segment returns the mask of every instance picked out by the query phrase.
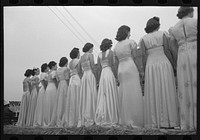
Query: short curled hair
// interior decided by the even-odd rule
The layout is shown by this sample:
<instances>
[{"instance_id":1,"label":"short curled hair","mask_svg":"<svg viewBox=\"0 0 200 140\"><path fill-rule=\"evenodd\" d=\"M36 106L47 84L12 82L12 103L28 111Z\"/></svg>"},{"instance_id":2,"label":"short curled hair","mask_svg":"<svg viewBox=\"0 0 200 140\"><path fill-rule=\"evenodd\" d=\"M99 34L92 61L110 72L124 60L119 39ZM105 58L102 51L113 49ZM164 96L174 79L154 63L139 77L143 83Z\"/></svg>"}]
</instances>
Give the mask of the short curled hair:
<instances>
[{"instance_id":1,"label":"short curled hair","mask_svg":"<svg viewBox=\"0 0 200 140\"><path fill-rule=\"evenodd\" d=\"M84 52L88 52L92 47L93 49L94 45L90 43L86 43L83 48L82 51Z\"/></svg>"},{"instance_id":2,"label":"short curled hair","mask_svg":"<svg viewBox=\"0 0 200 140\"><path fill-rule=\"evenodd\" d=\"M102 42L100 46L100 50L103 52L104 52L106 51L112 47L112 40L105 38Z\"/></svg>"},{"instance_id":3,"label":"short curled hair","mask_svg":"<svg viewBox=\"0 0 200 140\"><path fill-rule=\"evenodd\" d=\"M68 59L65 57L63 57L60 59L59 66L62 67L68 63Z\"/></svg>"},{"instance_id":4,"label":"short curled hair","mask_svg":"<svg viewBox=\"0 0 200 140\"><path fill-rule=\"evenodd\" d=\"M160 25L160 18L155 16L154 17L149 19L147 22L145 29L146 34L147 33L150 33L156 30Z\"/></svg>"},{"instance_id":5,"label":"short curled hair","mask_svg":"<svg viewBox=\"0 0 200 140\"><path fill-rule=\"evenodd\" d=\"M194 11L193 7L187 7L181 6L178 10L178 12L176 16L180 19L181 19Z\"/></svg>"},{"instance_id":6,"label":"short curled hair","mask_svg":"<svg viewBox=\"0 0 200 140\"><path fill-rule=\"evenodd\" d=\"M48 65L49 64L45 63L41 65L41 72L45 72L46 68L47 70Z\"/></svg>"},{"instance_id":7,"label":"short curled hair","mask_svg":"<svg viewBox=\"0 0 200 140\"><path fill-rule=\"evenodd\" d=\"M27 69L24 74L24 76L28 77L32 75L32 70L31 69Z\"/></svg>"},{"instance_id":8,"label":"short curled hair","mask_svg":"<svg viewBox=\"0 0 200 140\"><path fill-rule=\"evenodd\" d=\"M125 40L128 35L128 32L130 32L130 27L126 26L127 25L122 25L122 26L118 28L117 34L115 39L118 41L120 41Z\"/></svg>"},{"instance_id":9,"label":"short curled hair","mask_svg":"<svg viewBox=\"0 0 200 140\"><path fill-rule=\"evenodd\" d=\"M32 70L32 74L30 75L34 76L39 68L33 68Z\"/></svg>"},{"instance_id":10,"label":"short curled hair","mask_svg":"<svg viewBox=\"0 0 200 140\"><path fill-rule=\"evenodd\" d=\"M57 63L54 61L50 61L48 65L48 66L51 70L54 65L55 67Z\"/></svg>"},{"instance_id":11,"label":"short curled hair","mask_svg":"<svg viewBox=\"0 0 200 140\"><path fill-rule=\"evenodd\" d=\"M73 48L70 53L70 58L73 59L77 58L79 53L79 48Z\"/></svg>"}]
</instances>

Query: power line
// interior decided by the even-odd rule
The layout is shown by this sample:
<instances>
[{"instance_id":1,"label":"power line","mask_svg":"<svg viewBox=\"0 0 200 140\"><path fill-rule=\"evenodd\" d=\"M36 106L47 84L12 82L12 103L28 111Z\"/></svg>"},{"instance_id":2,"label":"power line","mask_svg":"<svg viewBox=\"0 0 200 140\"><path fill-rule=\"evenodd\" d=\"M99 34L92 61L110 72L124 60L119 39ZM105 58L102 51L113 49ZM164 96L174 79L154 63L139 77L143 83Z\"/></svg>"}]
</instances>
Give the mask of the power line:
<instances>
[{"instance_id":1,"label":"power line","mask_svg":"<svg viewBox=\"0 0 200 140\"><path fill-rule=\"evenodd\" d=\"M92 36L90 36L90 35L84 28L74 17L63 5L64 10L74 19L74 20L81 28L91 39L96 45L97 46L99 46L97 42L96 42Z\"/></svg>"},{"instance_id":2,"label":"power line","mask_svg":"<svg viewBox=\"0 0 200 140\"><path fill-rule=\"evenodd\" d=\"M56 16L65 26L66 27L71 31L76 38L78 38L79 41L83 44L85 43L71 30L61 19L49 6L47 6Z\"/></svg>"},{"instance_id":3,"label":"power line","mask_svg":"<svg viewBox=\"0 0 200 140\"><path fill-rule=\"evenodd\" d=\"M88 42L87 41L81 34L71 23L60 10L56 7L56 8L59 12L66 20L72 27L77 33L78 31L78 33L84 40L84 41Z\"/></svg>"}]
</instances>

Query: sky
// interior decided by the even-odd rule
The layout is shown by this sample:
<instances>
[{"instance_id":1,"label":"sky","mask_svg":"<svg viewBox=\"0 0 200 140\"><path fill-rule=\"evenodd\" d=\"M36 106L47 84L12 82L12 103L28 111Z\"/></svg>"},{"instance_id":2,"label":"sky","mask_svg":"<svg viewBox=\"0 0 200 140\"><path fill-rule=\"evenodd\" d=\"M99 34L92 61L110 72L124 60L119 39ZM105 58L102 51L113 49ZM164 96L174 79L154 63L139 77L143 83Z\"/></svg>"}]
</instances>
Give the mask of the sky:
<instances>
[{"instance_id":1,"label":"sky","mask_svg":"<svg viewBox=\"0 0 200 140\"><path fill-rule=\"evenodd\" d=\"M160 30L167 31L170 27L175 25L179 20L176 16L179 7L154 7L150 6L148 7L140 6L142 7L126 6L121 7L119 6L112 7L106 6L92 6L88 7L84 6L48 6L42 6L38 7L34 6L19 6L15 7L4 7L4 30L3 28L4 36L4 100L9 101L20 101L23 95L22 84L26 69L31 69L34 67L40 68L43 63L49 63L50 61L54 61L58 63L61 57L67 57L69 61L71 60L69 56L70 51L74 47L80 48L80 53L82 54L82 49L85 43L89 42L94 44L94 53L95 62L100 51L99 46L104 38L110 38L113 42L113 49L117 42L115 39L118 28L122 25L128 25L131 29L131 35L130 39L134 40L138 43L141 37L146 34L144 30L147 20L155 16L160 17ZM194 7L194 18L197 18L197 7Z\"/></svg>"}]
</instances>

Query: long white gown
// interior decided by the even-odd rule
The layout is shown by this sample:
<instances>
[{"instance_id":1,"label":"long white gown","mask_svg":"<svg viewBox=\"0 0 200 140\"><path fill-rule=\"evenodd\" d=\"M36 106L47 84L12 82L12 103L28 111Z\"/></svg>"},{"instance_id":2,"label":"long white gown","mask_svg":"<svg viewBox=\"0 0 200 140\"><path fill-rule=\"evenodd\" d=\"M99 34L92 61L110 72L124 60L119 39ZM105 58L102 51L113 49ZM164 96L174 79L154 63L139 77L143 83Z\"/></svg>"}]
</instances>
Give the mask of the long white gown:
<instances>
[{"instance_id":1,"label":"long white gown","mask_svg":"<svg viewBox=\"0 0 200 140\"><path fill-rule=\"evenodd\" d=\"M167 128L172 127L178 127L179 125L178 110L178 98L177 98L175 82L174 73L172 65L169 60L169 57L166 56L164 50L164 35L168 36L166 32L160 31L156 31L145 35L142 39L144 43L144 47L146 48L147 52L147 60L145 70L145 74L144 97L144 115L145 127L148 128L158 128L163 127Z\"/></svg>"},{"instance_id":2,"label":"long white gown","mask_svg":"<svg viewBox=\"0 0 200 140\"><path fill-rule=\"evenodd\" d=\"M69 64L70 72L70 80L68 89L67 94L67 100L65 104L66 104L66 108L62 119L62 125L65 127L73 127L78 125L78 118L79 108L80 96L80 92L81 80L78 74L78 66L79 60L77 59L72 59Z\"/></svg>"},{"instance_id":3,"label":"long white gown","mask_svg":"<svg viewBox=\"0 0 200 140\"><path fill-rule=\"evenodd\" d=\"M18 120L16 124L18 126L25 127L26 125L28 111L30 99L30 87L31 83L30 82L30 78L25 78L23 82L23 94L20 106L20 110Z\"/></svg>"},{"instance_id":4,"label":"long white gown","mask_svg":"<svg viewBox=\"0 0 200 140\"><path fill-rule=\"evenodd\" d=\"M119 100L119 124L128 126L137 127L143 127L143 103L141 87L140 82L139 73L134 61L132 57L132 51L137 45L134 40L126 39L125 40L118 42L115 47L114 50L115 55L119 62L118 69L118 78L120 83L119 88L119 96L118 94Z\"/></svg>"},{"instance_id":5,"label":"long white gown","mask_svg":"<svg viewBox=\"0 0 200 140\"><path fill-rule=\"evenodd\" d=\"M188 18L184 18L178 22L175 26L171 28L171 32L170 33L172 38L177 42L178 46L174 46L179 49L178 50L177 70L178 90L179 104L181 125L181 129L186 130L196 130L197 128L197 19L195 19L187 17Z\"/></svg>"},{"instance_id":6,"label":"long white gown","mask_svg":"<svg viewBox=\"0 0 200 140\"><path fill-rule=\"evenodd\" d=\"M64 113L66 109L67 96L68 86L67 79L68 81L70 77L70 73L69 68L65 67L63 67L59 68L56 72L56 76L58 83L59 81L57 92L57 96L53 111L50 124L48 125L52 127L54 126L61 127L62 127L62 120Z\"/></svg>"},{"instance_id":7,"label":"long white gown","mask_svg":"<svg viewBox=\"0 0 200 140\"><path fill-rule=\"evenodd\" d=\"M55 82L56 75L56 71L54 70L50 72L47 79L48 80L48 84L45 92L44 102L43 115L43 125L44 127L48 127L50 123L52 117L54 105L55 105L57 96L57 90Z\"/></svg>"},{"instance_id":8,"label":"long white gown","mask_svg":"<svg viewBox=\"0 0 200 140\"><path fill-rule=\"evenodd\" d=\"M83 71L83 76L81 80L80 95L79 113L79 116L78 127L83 126L90 126L94 124L95 114L96 109L97 97L96 81L95 77L93 73L90 65L89 56L87 55L93 55L89 53L85 53L86 58L85 60L81 62L81 66Z\"/></svg>"},{"instance_id":9,"label":"long white gown","mask_svg":"<svg viewBox=\"0 0 200 140\"><path fill-rule=\"evenodd\" d=\"M108 51L104 52L105 56L103 58L103 53L100 54L98 58L98 65L102 65L100 67L102 68L99 85L97 101L97 107L95 117L95 122L97 125L108 126L110 126L109 127L117 124L118 123L119 113L118 108L119 110L118 101L118 94L116 80L113 73L112 66L114 62L114 55L112 51L110 50L106 50Z\"/></svg>"},{"instance_id":10,"label":"long white gown","mask_svg":"<svg viewBox=\"0 0 200 140\"><path fill-rule=\"evenodd\" d=\"M46 73L41 73L40 78L40 88L38 93L37 102L36 108L35 111L34 122L33 126L42 126L43 124L43 112L44 112L43 110L44 106L44 102L45 88L43 82L43 80L46 80L47 81L48 74Z\"/></svg>"},{"instance_id":11,"label":"long white gown","mask_svg":"<svg viewBox=\"0 0 200 140\"><path fill-rule=\"evenodd\" d=\"M29 105L27 118L26 125L29 126L33 126L34 120L34 116L37 102L37 98L38 94L37 96L38 92L38 88L37 90L39 83L39 79L37 75L36 75L34 76L33 76L31 81L32 85L32 90L31 92Z\"/></svg>"}]
</instances>

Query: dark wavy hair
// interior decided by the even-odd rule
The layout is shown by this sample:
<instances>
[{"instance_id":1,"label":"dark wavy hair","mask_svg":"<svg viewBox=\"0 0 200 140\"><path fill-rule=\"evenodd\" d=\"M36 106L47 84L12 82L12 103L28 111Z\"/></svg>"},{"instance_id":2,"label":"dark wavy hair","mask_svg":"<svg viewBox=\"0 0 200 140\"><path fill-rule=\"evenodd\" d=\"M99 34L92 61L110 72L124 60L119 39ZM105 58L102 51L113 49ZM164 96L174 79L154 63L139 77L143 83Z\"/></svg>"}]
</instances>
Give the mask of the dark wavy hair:
<instances>
[{"instance_id":1,"label":"dark wavy hair","mask_svg":"<svg viewBox=\"0 0 200 140\"><path fill-rule=\"evenodd\" d=\"M31 75L34 76L39 68L33 68L32 71Z\"/></svg>"},{"instance_id":2,"label":"dark wavy hair","mask_svg":"<svg viewBox=\"0 0 200 140\"><path fill-rule=\"evenodd\" d=\"M130 32L130 27L126 26L127 25L122 25L122 26L118 28L117 34L115 39L118 41L120 41L125 40L128 35L128 32Z\"/></svg>"},{"instance_id":3,"label":"dark wavy hair","mask_svg":"<svg viewBox=\"0 0 200 140\"><path fill-rule=\"evenodd\" d=\"M154 17L148 20L146 25L145 29L144 29L146 33L150 33L156 30L160 25L160 18L155 16Z\"/></svg>"},{"instance_id":4,"label":"dark wavy hair","mask_svg":"<svg viewBox=\"0 0 200 140\"><path fill-rule=\"evenodd\" d=\"M24 74L25 77L28 77L32 75L32 70L31 69L27 69Z\"/></svg>"},{"instance_id":5,"label":"dark wavy hair","mask_svg":"<svg viewBox=\"0 0 200 140\"><path fill-rule=\"evenodd\" d=\"M181 19L189 14L194 11L193 7L187 7L181 6L178 11L177 15L176 16L180 19Z\"/></svg>"},{"instance_id":6,"label":"dark wavy hair","mask_svg":"<svg viewBox=\"0 0 200 140\"><path fill-rule=\"evenodd\" d=\"M86 43L83 48L82 51L84 52L88 52L92 47L93 49L94 45L90 43Z\"/></svg>"},{"instance_id":7,"label":"dark wavy hair","mask_svg":"<svg viewBox=\"0 0 200 140\"><path fill-rule=\"evenodd\" d=\"M112 40L105 38L102 42L100 46L100 50L103 52L104 52L112 47Z\"/></svg>"},{"instance_id":8,"label":"dark wavy hair","mask_svg":"<svg viewBox=\"0 0 200 140\"><path fill-rule=\"evenodd\" d=\"M70 53L70 58L73 59L77 58L79 53L79 48L73 48Z\"/></svg>"},{"instance_id":9,"label":"dark wavy hair","mask_svg":"<svg viewBox=\"0 0 200 140\"><path fill-rule=\"evenodd\" d=\"M67 63L68 63L68 59L65 57L63 57L60 59L59 66L62 67Z\"/></svg>"},{"instance_id":10,"label":"dark wavy hair","mask_svg":"<svg viewBox=\"0 0 200 140\"><path fill-rule=\"evenodd\" d=\"M49 68L51 69L53 69L51 68L57 64L55 61L50 61L48 65Z\"/></svg>"},{"instance_id":11,"label":"dark wavy hair","mask_svg":"<svg viewBox=\"0 0 200 140\"><path fill-rule=\"evenodd\" d=\"M47 70L48 65L49 64L45 63L41 65L41 72L45 72L46 68Z\"/></svg>"}]
</instances>

